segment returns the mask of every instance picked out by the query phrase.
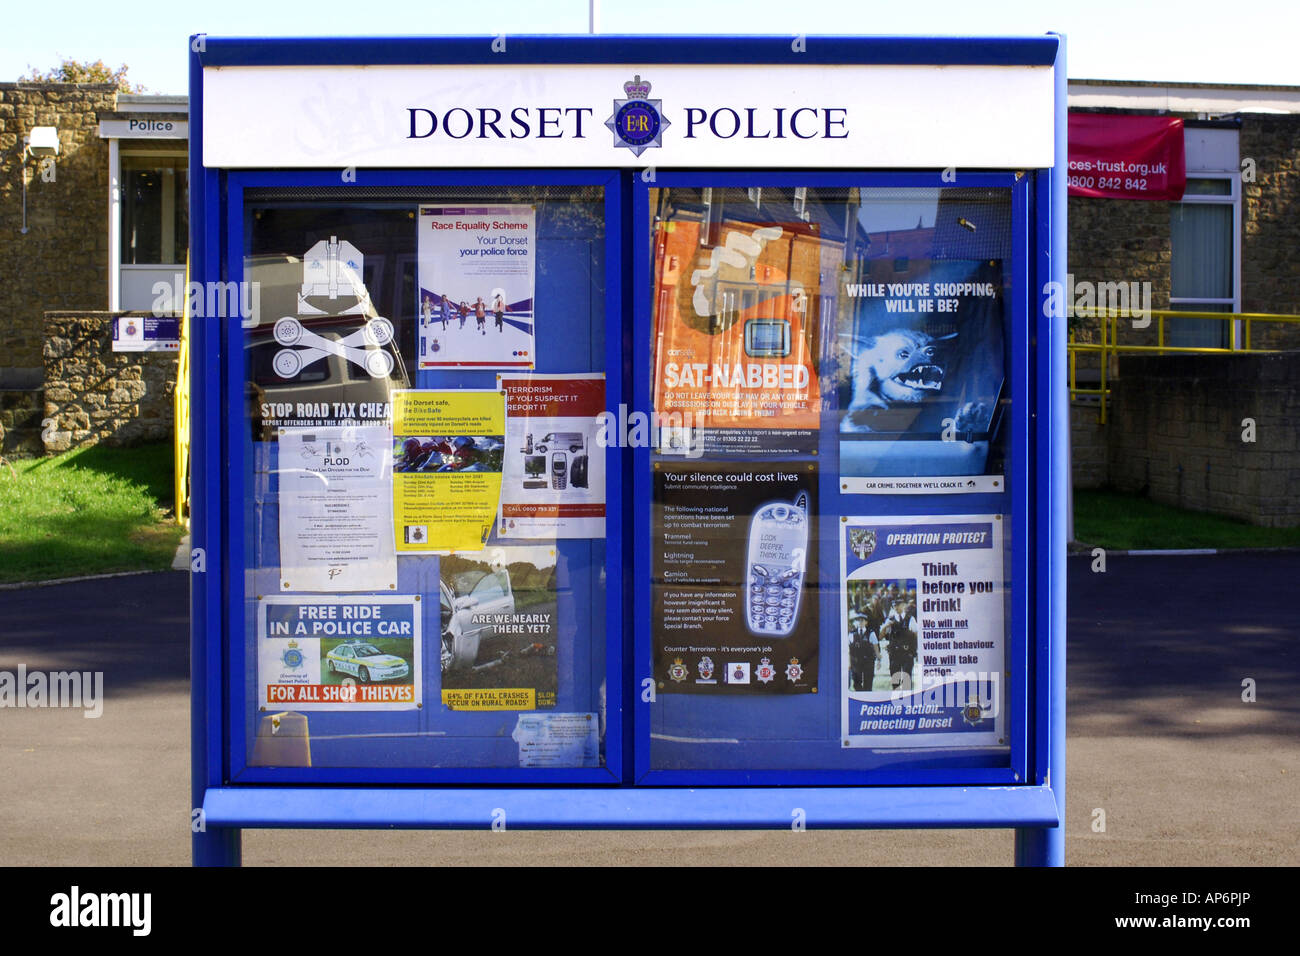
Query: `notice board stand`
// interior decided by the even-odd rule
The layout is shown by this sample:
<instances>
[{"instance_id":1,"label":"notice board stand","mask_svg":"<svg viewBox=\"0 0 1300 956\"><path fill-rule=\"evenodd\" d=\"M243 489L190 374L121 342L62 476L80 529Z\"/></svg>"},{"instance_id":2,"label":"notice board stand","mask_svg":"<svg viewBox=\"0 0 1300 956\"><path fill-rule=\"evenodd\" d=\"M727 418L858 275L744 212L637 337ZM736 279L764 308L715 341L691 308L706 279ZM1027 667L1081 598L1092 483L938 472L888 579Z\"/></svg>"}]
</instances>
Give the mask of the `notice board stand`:
<instances>
[{"instance_id":1,"label":"notice board stand","mask_svg":"<svg viewBox=\"0 0 1300 956\"><path fill-rule=\"evenodd\" d=\"M617 37L230 39L191 38L191 278L218 307L192 319L192 777L195 865L239 865L242 828L1015 828L1017 865L1064 864L1065 566L1068 429L1064 324L1044 304L1066 273L1065 38ZM504 474L478 547L425 551L426 518L397 527L396 572L382 587L388 526L371 565L357 544L350 560L372 584L346 592L288 581L289 554L320 543L293 520L292 473L318 443L376 435L396 475L464 470ZM427 427L407 446L384 401L399 389L453 396L507 389L496 374L603 381L606 420L589 434L537 417L525 432L483 425L456 440ZM995 525L996 613L980 621L926 615L928 587L959 574L938 559L911 573L928 522L965 529ZM499 221L531 237L504 241L527 268L489 267L480 301L459 302L429 228L444 222L493 244ZM927 737L888 736L899 722L863 720L916 690L912 682L963 696ZM273 606L303 621L352 616L368 595L390 630L367 640L279 637ZM696 340L741 356L696 363L729 398L685 426L664 416L692 393L685 354ZM664 636L685 621L669 584L728 560L735 565L690 608L721 607L690 640ZM537 512L509 484L516 469L530 492L581 505L558 515L604 515L603 533L564 518L549 540L514 524ZM790 481L796 491L750 506L738 492L679 494L699 478ZM900 329L917 353L889 387L866 370L879 343ZM796 545L759 547L760 519L798 525ZM671 518L689 546L669 551L650 532ZM680 525L697 501L718 511L713 524ZM748 530L748 566L727 541ZM946 680L959 658L985 669ZM883 426L880 411L907 412L904 426ZM982 626L994 639L967 641L961 629ZM508 669L531 685L492 682Z\"/></svg>"}]
</instances>

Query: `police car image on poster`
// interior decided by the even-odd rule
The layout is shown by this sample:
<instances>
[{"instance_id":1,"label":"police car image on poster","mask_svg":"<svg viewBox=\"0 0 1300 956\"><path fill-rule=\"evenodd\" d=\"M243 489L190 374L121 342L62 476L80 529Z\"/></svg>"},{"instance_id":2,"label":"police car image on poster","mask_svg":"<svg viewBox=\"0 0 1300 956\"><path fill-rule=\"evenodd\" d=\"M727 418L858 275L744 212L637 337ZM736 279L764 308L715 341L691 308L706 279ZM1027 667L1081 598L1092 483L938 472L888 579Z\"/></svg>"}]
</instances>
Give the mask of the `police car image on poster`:
<instances>
[{"instance_id":1,"label":"police car image on poster","mask_svg":"<svg viewBox=\"0 0 1300 956\"><path fill-rule=\"evenodd\" d=\"M422 701L421 646L421 597L417 595L307 596L271 595L260 597L257 610L259 710L406 710L418 708Z\"/></svg>"},{"instance_id":2,"label":"police car image on poster","mask_svg":"<svg viewBox=\"0 0 1300 956\"><path fill-rule=\"evenodd\" d=\"M1001 515L969 516L849 517L841 522L841 644L844 746L852 747L994 747L1004 742L1005 587Z\"/></svg>"},{"instance_id":3,"label":"police car image on poster","mask_svg":"<svg viewBox=\"0 0 1300 956\"><path fill-rule=\"evenodd\" d=\"M559 602L556 573L557 549L543 546L501 546L482 552L454 553L439 557L442 703L452 710L531 710L555 708L558 687L557 650Z\"/></svg>"},{"instance_id":4,"label":"police car image on poster","mask_svg":"<svg viewBox=\"0 0 1300 956\"><path fill-rule=\"evenodd\" d=\"M665 693L774 694L816 692L818 645L815 520L817 473L809 463L776 464L747 462L743 466L702 463L690 466L657 462L654 473L652 630L655 680Z\"/></svg>"},{"instance_id":5,"label":"police car image on poster","mask_svg":"<svg viewBox=\"0 0 1300 956\"><path fill-rule=\"evenodd\" d=\"M893 260L868 260L867 281L846 284L844 291L853 308L842 313L838 328L839 371L837 381L841 483L847 493L942 493L1003 491L1000 414L1005 377L1001 267L998 261L912 259L902 274L895 273Z\"/></svg>"},{"instance_id":6,"label":"police car image on poster","mask_svg":"<svg viewBox=\"0 0 1300 956\"><path fill-rule=\"evenodd\" d=\"M533 205L518 204L468 207L420 206L418 220L418 367L422 369L450 368L531 369L535 367L534 293L535 289L536 211Z\"/></svg>"},{"instance_id":7,"label":"police car image on poster","mask_svg":"<svg viewBox=\"0 0 1300 956\"><path fill-rule=\"evenodd\" d=\"M497 532L500 538L599 538L605 535L605 457L597 426L605 409L605 385L602 373L497 375L498 387L506 393L507 411L501 500Z\"/></svg>"},{"instance_id":8,"label":"police car image on poster","mask_svg":"<svg viewBox=\"0 0 1300 956\"><path fill-rule=\"evenodd\" d=\"M282 591L377 591L397 589L397 564L393 538L390 481L390 431L387 424L309 429L281 429L279 437L279 530L281 585Z\"/></svg>"}]
</instances>

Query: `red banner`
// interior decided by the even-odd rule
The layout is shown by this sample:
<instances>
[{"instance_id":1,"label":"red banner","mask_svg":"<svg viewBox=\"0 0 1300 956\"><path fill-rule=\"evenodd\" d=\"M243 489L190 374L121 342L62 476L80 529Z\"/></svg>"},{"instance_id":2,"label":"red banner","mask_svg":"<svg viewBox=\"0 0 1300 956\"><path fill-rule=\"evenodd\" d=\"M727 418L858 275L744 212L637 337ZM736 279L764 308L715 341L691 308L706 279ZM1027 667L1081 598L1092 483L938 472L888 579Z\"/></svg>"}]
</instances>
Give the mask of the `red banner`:
<instances>
[{"instance_id":1,"label":"red banner","mask_svg":"<svg viewBox=\"0 0 1300 956\"><path fill-rule=\"evenodd\" d=\"M1180 200L1184 192L1186 173L1182 119L1156 116L1070 112L1069 117L1068 146L1068 192L1070 196L1140 200Z\"/></svg>"}]
</instances>

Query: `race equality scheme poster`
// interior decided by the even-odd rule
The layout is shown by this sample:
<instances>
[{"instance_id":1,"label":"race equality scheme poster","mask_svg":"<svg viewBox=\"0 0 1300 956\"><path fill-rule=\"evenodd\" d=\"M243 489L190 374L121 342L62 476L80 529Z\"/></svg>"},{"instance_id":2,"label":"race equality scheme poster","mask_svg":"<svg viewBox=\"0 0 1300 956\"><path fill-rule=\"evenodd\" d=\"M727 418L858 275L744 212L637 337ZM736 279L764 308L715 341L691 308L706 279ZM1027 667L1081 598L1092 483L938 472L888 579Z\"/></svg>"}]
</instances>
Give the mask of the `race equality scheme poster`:
<instances>
[{"instance_id":1,"label":"race equality scheme poster","mask_svg":"<svg viewBox=\"0 0 1300 956\"><path fill-rule=\"evenodd\" d=\"M723 221L715 238L700 231L710 227L698 219L662 222L656 237L656 263L654 403L659 430L658 448L665 453L733 454L779 456L812 451L821 413L815 338L819 322L821 274L838 275L843 245L823 246L812 224Z\"/></svg>"},{"instance_id":2,"label":"race equality scheme poster","mask_svg":"<svg viewBox=\"0 0 1300 956\"><path fill-rule=\"evenodd\" d=\"M392 516L390 489L390 432L387 425L279 430L279 536L282 591L380 591L396 589L397 567L391 526Z\"/></svg>"},{"instance_id":3,"label":"race equality scheme poster","mask_svg":"<svg viewBox=\"0 0 1300 956\"><path fill-rule=\"evenodd\" d=\"M894 260L871 260L863 282L847 283L843 291L852 308L842 311L836 340L840 357L837 384L841 481L847 493L946 493L1003 491L999 425L1005 373L1001 268L999 261L910 259L905 272L896 272Z\"/></svg>"},{"instance_id":4,"label":"race equality scheme poster","mask_svg":"<svg viewBox=\"0 0 1300 956\"><path fill-rule=\"evenodd\" d=\"M498 375L498 387L506 393L507 413L498 536L504 538L600 538L605 534L605 459L603 446L597 441L597 429L605 404L604 374L536 375Z\"/></svg>"},{"instance_id":5,"label":"race equality scheme poster","mask_svg":"<svg viewBox=\"0 0 1300 956\"><path fill-rule=\"evenodd\" d=\"M1004 742L1005 588L1001 515L970 516L850 517L840 523L841 645L843 692L843 743L850 747L992 747Z\"/></svg>"},{"instance_id":6,"label":"race equality scheme poster","mask_svg":"<svg viewBox=\"0 0 1300 956\"><path fill-rule=\"evenodd\" d=\"M418 366L422 369L456 368L533 369L536 357L534 311L536 244L536 210L531 204L479 206L420 206L418 218Z\"/></svg>"},{"instance_id":7,"label":"race equality scheme poster","mask_svg":"<svg viewBox=\"0 0 1300 956\"><path fill-rule=\"evenodd\" d=\"M397 553L442 550L479 550L485 545L495 523L501 486L505 429L505 398L497 390L399 390L393 392L392 489L394 534Z\"/></svg>"},{"instance_id":8,"label":"race equality scheme poster","mask_svg":"<svg viewBox=\"0 0 1300 956\"><path fill-rule=\"evenodd\" d=\"M654 474L652 618L655 681L663 693L758 694L816 693L819 605L815 583L817 474L813 465L747 462L743 465L657 463Z\"/></svg>"},{"instance_id":9,"label":"race equality scheme poster","mask_svg":"<svg viewBox=\"0 0 1300 956\"><path fill-rule=\"evenodd\" d=\"M305 596L271 595L260 598L257 610L258 645L259 707L265 710L408 710L418 708L422 702L421 647L421 597L417 595Z\"/></svg>"},{"instance_id":10,"label":"race equality scheme poster","mask_svg":"<svg viewBox=\"0 0 1300 956\"><path fill-rule=\"evenodd\" d=\"M558 687L557 652L558 591L556 584L557 549L543 546L494 547L485 551L444 555L439 558L442 634L442 702L448 709L471 711L506 710L528 711L555 708Z\"/></svg>"}]
</instances>

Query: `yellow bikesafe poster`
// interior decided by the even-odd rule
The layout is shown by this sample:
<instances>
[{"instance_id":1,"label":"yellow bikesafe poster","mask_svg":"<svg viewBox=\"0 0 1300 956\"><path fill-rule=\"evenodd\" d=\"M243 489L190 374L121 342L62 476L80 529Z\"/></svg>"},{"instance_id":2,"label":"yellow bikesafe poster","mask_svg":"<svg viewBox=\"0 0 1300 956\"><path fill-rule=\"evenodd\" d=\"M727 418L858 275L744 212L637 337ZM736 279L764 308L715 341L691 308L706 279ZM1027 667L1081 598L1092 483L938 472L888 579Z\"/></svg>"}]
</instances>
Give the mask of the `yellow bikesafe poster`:
<instances>
[{"instance_id":1,"label":"yellow bikesafe poster","mask_svg":"<svg viewBox=\"0 0 1300 956\"><path fill-rule=\"evenodd\" d=\"M393 392L393 509L396 552L482 550L494 524L500 497L505 428L505 394L495 390L401 390Z\"/></svg>"}]
</instances>

